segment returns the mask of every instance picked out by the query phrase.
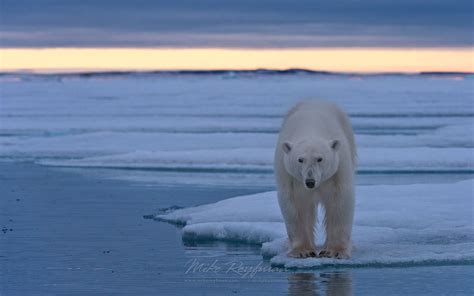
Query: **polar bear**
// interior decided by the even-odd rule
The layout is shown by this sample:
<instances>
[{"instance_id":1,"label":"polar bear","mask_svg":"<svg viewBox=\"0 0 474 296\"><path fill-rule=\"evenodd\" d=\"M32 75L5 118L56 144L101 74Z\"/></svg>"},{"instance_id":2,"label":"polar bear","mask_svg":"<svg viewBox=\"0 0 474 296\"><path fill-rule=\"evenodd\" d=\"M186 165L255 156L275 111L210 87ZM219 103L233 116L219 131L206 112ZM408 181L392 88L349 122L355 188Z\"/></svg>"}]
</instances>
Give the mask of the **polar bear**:
<instances>
[{"instance_id":1,"label":"polar bear","mask_svg":"<svg viewBox=\"0 0 474 296\"><path fill-rule=\"evenodd\" d=\"M342 259L350 258L352 249L351 238L355 199L354 194L354 175L356 164L356 149L351 124L346 114L335 104L325 101L303 101L294 106L287 114L283 122L275 152L274 162L279 204L283 215L289 240L289 248L288 255L292 257L332 257ZM314 235L317 209L320 203L325 211L325 220L326 240L320 252L316 252Z\"/></svg>"}]
</instances>

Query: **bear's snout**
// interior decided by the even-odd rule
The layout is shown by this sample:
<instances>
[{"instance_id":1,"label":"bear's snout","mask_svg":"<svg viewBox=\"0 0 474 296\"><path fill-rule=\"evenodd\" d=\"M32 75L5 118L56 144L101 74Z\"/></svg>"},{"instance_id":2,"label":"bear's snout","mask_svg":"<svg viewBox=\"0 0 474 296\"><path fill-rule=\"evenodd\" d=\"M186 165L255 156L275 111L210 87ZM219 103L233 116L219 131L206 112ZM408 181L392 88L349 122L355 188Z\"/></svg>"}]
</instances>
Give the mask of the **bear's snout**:
<instances>
[{"instance_id":1,"label":"bear's snout","mask_svg":"<svg viewBox=\"0 0 474 296\"><path fill-rule=\"evenodd\" d=\"M311 189L315 187L316 181L315 183L315 179L309 178L305 180L305 184L307 188Z\"/></svg>"}]
</instances>

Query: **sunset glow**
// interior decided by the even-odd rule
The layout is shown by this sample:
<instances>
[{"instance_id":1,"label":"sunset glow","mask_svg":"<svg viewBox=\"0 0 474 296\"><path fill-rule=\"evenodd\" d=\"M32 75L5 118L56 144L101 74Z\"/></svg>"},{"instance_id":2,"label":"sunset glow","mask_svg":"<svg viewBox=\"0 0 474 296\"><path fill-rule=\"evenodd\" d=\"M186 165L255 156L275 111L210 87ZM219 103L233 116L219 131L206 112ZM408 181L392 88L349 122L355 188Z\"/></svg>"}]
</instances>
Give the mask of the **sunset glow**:
<instances>
[{"instance_id":1,"label":"sunset glow","mask_svg":"<svg viewBox=\"0 0 474 296\"><path fill-rule=\"evenodd\" d=\"M43 72L88 71L113 70L174 70L251 69L263 68L276 69L301 68L315 70L346 72L411 72L432 71L449 72L447 71L473 72L474 52L472 48L453 48L439 49L415 48L411 49L395 48L342 48L288 49L240 49L190 48L186 49L166 48L156 48L152 49L138 48L49 48L44 49L28 48L5 48L0 50L0 72L25 70Z\"/></svg>"}]
</instances>

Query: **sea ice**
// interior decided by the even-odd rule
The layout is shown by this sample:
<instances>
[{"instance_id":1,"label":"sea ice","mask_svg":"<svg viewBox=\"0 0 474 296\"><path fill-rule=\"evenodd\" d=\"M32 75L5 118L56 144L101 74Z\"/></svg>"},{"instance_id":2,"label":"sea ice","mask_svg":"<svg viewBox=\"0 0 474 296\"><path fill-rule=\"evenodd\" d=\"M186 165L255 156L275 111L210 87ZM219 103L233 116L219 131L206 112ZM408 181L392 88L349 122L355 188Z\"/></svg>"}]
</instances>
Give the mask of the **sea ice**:
<instances>
[{"instance_id":1,"label":"sea ice","mask_svg":"<svg viewBox=\"0 0 474 296\"><path fill-rule=\"evenodd\" d=\"M206 205L176 210L169 213L156 215L156 219L185 225L183 229L183 238L191 240L229 240L262 245L262 256L271 258L271 264L291 268L321 267L331 265L364 266L383 266L445 264L462 264L474 262L473 193L474 179L451 184L378 185L372 186L359 186L356 191L356 213L353 231L353 239L355 247L352 258L348 260L341 260L322 258L295 259L285 256L286 234L284 224L279 210L275 192L269 192L237 197ZM324 242L324 228L319 225L317 239L318 246Z\"/></svg>"},{"instance_id":2,"label":"sea ice","mask_svg":"<svg viewBox=\"0 0 474 296\"><path fill-rule=\"evenodd\" d=\"M41 161L41 164L57 166L63 166L116 168L169 169L230 170L245 170L268 171L272 170L274 148L235 148L231 149L200 149L180 151L139 151L128 153L68 160L61 159ZM414 171L447 172L451 171L462 172L472 172L474 168L473 150L469 148L433 148L423 147L401 148L360 148L358 152L359 158L359 170L364 171L390 172L403 171Z\"/></svg>"}]
</instances>

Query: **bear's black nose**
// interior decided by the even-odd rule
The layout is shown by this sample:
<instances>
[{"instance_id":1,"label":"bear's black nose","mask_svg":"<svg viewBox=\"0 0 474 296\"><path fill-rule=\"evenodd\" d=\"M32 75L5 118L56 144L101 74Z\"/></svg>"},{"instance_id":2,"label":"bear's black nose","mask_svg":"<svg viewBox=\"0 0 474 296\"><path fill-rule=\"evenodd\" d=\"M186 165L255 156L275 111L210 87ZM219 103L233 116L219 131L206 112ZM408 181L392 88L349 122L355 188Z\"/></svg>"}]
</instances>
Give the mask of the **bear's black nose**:
<instances>
[{"instance_id":1,"label":"bear's black nose","mask_svg":"<svg viewBox=\"0 0 474 296\"><path fill-rule=\"evenodd\" d=\"M310 188L314 188L315 184L315 180L313 179L306 179L305 181L306 187L312 189Z\"/></svg>"}]
</instances>

